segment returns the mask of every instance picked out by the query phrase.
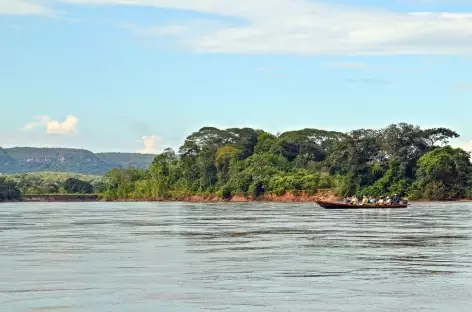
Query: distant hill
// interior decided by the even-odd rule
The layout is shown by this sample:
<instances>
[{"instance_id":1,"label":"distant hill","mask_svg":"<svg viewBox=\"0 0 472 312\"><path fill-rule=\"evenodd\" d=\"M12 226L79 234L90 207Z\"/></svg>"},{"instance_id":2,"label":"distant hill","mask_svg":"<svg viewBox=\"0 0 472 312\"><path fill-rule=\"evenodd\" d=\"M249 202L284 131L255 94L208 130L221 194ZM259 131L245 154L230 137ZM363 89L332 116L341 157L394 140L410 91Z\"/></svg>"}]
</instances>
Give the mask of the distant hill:
<instances>
[{"instance_id":1,"label":"distant hill","mask_svg":"<svg viewBox=\"0 0 472 312\"><path fill-rule=\"evenodd\" d=\"M26 172L70 172L86 174L100 175L113 168L126 168L130 166L134 166L142 168L147 168L152 162L155 155L150 155L127 153L102 153L96 154L88 150L60 148L37 148L25 147L7 148L5 149L0 147L0 173L6 174L10 174Z\"/></svg>"},{"instance_id":2,"label":"distant hill","mask_svg":"<svg viewBox=\"0 0 472 312\"><path fill-rule=\"evenodd\" d=\"M7 151L0 147L0 172L2 172L8 168L14 161L8 154Z\"/></svg>"},{"instance_id":3,"label":"distant hill","mask_svg":"<svg viewBox=\"0 0 472 312\"><path fill-rule=\"evenodd\" d=\"M147 168L152 162L156 155L147 154L125 153L97 153L96 155L102 159L110 163L117 164L117 166L126 168L130 166L138 167L143 168L143 167Z\"/></svg>"}]
</instances>

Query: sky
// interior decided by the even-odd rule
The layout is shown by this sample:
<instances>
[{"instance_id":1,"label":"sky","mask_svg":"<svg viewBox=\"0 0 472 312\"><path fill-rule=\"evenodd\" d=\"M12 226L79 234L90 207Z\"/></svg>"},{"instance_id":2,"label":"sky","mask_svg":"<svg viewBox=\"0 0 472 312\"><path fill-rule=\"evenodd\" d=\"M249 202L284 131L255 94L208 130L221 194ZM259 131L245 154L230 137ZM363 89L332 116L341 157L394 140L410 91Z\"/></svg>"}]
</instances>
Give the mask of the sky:
<instances>
[{"instance_id":1,"label":"sky","mask_svg":"<svg viewBox=\"0 0 472 312\"><path fill-rule=\"evenodd\" d=\"M363 0L21 0L0 0L0 146L74 147L95 151L156 153L168 147L177 148L189 134L205 126L228 127L252 127L276 133L294 129L311 128L344 131L360 128L379 128L401 121L428 127L448 127L462 135L454 144L472 150L472 0L397 0L385 1Z\"/></svg>"}]
</instances>

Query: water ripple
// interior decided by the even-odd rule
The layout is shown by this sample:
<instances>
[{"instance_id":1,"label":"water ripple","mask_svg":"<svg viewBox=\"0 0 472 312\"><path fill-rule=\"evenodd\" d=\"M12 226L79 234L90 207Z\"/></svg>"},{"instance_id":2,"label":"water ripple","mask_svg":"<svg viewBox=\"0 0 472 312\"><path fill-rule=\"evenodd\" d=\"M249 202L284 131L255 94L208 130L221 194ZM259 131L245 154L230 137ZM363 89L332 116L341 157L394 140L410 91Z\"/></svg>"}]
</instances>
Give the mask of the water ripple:
<instances>
[{"instance_id":1,"label":"water ripple","mask_svg":"<svg viewBox=\"0 0 472 312\"><path fill-rule=\"evenodd\" d=\"M467 203L415 204L404 210L377 210L329 211L307 204L242 203L238 204L128 203L18 203L0 205L0 306L6 311L209 311L388 311L469 311L472 295L472 205Z\"/></svg>"}]
</instances>

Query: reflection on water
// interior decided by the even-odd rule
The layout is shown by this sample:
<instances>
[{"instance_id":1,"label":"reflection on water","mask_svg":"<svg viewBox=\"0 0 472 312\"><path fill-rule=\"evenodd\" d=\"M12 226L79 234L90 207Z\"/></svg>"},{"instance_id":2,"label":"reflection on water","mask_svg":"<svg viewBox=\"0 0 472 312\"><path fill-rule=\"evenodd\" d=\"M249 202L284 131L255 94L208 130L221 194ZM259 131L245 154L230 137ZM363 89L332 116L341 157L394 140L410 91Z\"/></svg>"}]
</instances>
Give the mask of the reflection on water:
<instances>
[{"instance_id":1,"label":"reflection on water","mask_svg":"<svg viewBox=\"0 0 472 312\"><path fill-rule=\"evenodd\" d=\"M439 204L416 204L405 210L364 210L328 211L309 204L267 204L263 203L233 204L123 203L24 203L0 205L0 306L3 311L265 311L469 311L472 303L472 204L457 203Z\"/></svg>"}]
</instances>

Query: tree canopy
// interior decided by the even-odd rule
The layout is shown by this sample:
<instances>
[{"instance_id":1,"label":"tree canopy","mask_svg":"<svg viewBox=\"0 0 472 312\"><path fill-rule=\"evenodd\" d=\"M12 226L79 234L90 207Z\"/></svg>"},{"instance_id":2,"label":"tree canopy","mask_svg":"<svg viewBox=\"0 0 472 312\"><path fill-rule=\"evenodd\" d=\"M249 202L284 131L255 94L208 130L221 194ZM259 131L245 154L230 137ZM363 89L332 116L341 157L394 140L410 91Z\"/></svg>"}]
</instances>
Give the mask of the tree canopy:
<instances>
[{"instance_id":1,"label":"tree canopy","mask_svg":"<svg viewBox=\"0 0 472 312\"><path fill-rule=\"evenodd\" d=\"M64 188L67 193L76 194L89 194L93 193L93 187L91 183L74 178L68 178L64 183Z\"/></svg>"},{"instance_id":2,"label":"tree canopy","mask_svg":"<svg viewBox=\"0 0 472 312\"><path fill-rule=\"evenodd\" d=\"M441 181L444 185L444 194L440 199L464 197L470 191L469 178L472 173L467 169L470 164L469 154L463 150L447 147L449 140L459 137L453 130L442 128L423 129L415 125L400 123L381 129L360 129L345 133L315 129L306 129L291 131L275 135L258 129L242 128L219 129L212 127L205 127L189 135L177 152L167 150L156 157L148 170L134 168L108 171L105 181L106 195L113 197L131 197L155 199L178 199L195 194L219 196L226 198L233 196L260 196L264 194L312 193L322 188L335 189L339 195L370 194L377 196L392 193L418 198L438 198L432 192L420 191L429 189ZM450 160L434 161L439 154ZM452 164L459 166L452 168Z\"/></svg>"},{"instance_id":3,"label":"tree canopy","mask_svg":"<svg viewBox=\"0 0 472 312\"><path fill-rule=\"evenodd\" d=\"M419 197L423 192L426 198L439 200L459 198L464 197L470 189L471 183L472 166L470 162L470 154L461 149L455 149L448 146L435 149L425 154L419 159L416 174L416 180L413 186L413 191L418 192Z\"/></svg>"},{"instance_id":4,"label":"tree canopy","mask_svg":"<svg viewBox=\"0 0 472 312\"><path fill-rule=\"evenodd\" d=\"M21 199L21 193L19 189L13 181L5 179L4 177L0 177L0 202L7 201L16 201Z\"/></svg>"},{"instance_id":5,"label":"tree canopy","mask_svg":"<svg viewBox=\"0 0 472 312\"><path fill-rule=\"evenodd\" d=\"M450 200L472 196L472 166L469 152L448 145L450 140L460 136L452 130L444 128L423 129L418 126L400 122L381 129L359 129L345 133L309 128L273 134L258 129L244 128L219 129L214 127L204 127L188 136L178 151L167 149L155 157L148 168L129 167L125 169L119 166L110 170L101 178L78 175L40 174L21 174L12 176L0 177L0 201L19 199L24 194L102 193L106 198L119 199L183 199L191 195L214 196L228 199L234 196L260 197L265 195L304 194L314 194L320 189L332 189L340 196L357 195L383 196L395 193L417 199ZM12 161L4 150L0 150L5 165ZM129 155L108 155L114 158L125 159Z\"/></svg>"}]
</instances>

